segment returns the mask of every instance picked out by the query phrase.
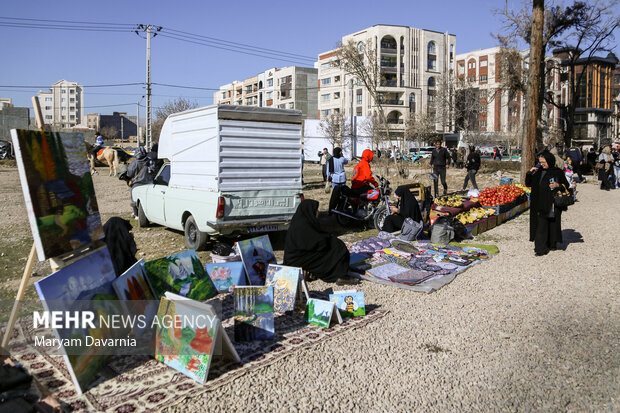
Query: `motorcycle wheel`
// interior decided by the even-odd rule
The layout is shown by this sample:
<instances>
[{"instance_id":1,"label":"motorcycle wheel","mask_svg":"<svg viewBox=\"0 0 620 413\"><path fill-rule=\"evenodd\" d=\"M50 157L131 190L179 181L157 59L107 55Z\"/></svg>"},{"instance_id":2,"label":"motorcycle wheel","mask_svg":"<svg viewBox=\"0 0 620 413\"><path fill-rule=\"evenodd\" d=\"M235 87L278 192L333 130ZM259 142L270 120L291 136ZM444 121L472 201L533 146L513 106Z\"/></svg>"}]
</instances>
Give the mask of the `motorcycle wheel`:
<instances>
[{"instance_id":1,"label":"motorcycle wheel","mask_svg":"<svg viewBox=\"0 0 620 413\"><path fill-rule=\"evenodd\" d=\"M384 205L377 209L374 214L373 221L375 229L379 230L380 232L383 227L386 218L389 214L386 206Z\"/></svg>"},{"instance_id":2,"label":"motorcycle wheel","mask_svg":"<svg viewBox=\"0 0 620 413\"><path fill-rule=\"evenodd\" d=\"M346 226L349 225L352 221L352 219L340 214L335 214L337 222L342 226ZM341 211L347 214L351 215L353 214L351 206L347 206Z\"/></svg>"}]
</instances>

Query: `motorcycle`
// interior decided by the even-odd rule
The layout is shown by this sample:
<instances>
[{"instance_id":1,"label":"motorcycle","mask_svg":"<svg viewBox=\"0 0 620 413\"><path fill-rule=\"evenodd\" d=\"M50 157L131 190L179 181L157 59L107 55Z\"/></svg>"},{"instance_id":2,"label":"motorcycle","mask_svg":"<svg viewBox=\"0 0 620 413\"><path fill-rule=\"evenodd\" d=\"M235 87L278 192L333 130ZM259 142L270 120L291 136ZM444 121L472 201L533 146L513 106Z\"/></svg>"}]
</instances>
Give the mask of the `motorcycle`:
<instances>
[{"instance_id":1,"label":"motorcycle","mask_svg":"<svg viewBox=\"0 0 620 413\"><path fill-rule=\"evenodd\" d=\"M390 214L389 207L390 203L388 198L392 191L389 181L385 177L377 176L379 185L375 188L363 193L359 196L355 195L350 195L347 188L341 191L337 207L331 210L340 225L347 226L353 222L357 222L367 224L372 220L374 227L378 229L382 228L386 217Z\"/></svg>"},{"instance_id":2,"label":"motorcycle","mask_svg":"<svg viewBox=\"0 0 620 413\"><path fill-rule=\"evenodd\" d=\"M11 143L7 141L3 140L0 140L0 159L12 159Z\"/></svg>"}]
</instances>

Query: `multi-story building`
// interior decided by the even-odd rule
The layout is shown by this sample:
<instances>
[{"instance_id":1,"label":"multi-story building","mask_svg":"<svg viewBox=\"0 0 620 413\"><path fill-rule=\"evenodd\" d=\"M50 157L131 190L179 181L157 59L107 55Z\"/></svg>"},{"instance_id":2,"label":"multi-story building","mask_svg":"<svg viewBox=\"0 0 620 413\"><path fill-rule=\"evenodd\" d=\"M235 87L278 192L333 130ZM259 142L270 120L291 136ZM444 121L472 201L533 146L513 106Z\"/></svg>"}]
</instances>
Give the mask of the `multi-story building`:
<instances>
[{"instance_id":1,"label":"multi-story building","mask_svg":"<svg viewBox=\"0 0 620 413\"><path fill-rule=\"evenodd\" d=\"M344 64L340 64L338 48L318 55L319 96L318 101L320 119L324 119L333 114L341 113L348 117L352 115L361 116L372 116L378 114L377 109L381 107L389 125L391 138L398 139L404 135L406 121L412 119L419 113L428 113L434 115L434 101L442 80L451 78L455 58L456 42L456 35L404 26L376 25L355 33L343 36L342 44L347 45L353 42L361 53L376 55L374 71L379 73L376 88L380 106L375 102L371 93L356 79L345 70ZM436 122L437 132L451 132L452 126L448 123Z\"/></svg>"},{"instance_id":2,"label":"multi-story building","mask_svg":"<svg viewBox=\"0 0 620 413\"><path fill-rule=\"evenodd\" d=\"M107 138L122 139L126 139L131 136L137 136L137 125L135 116L127 116L127 112L113 112L113 115L99 115L99 125L102 132L108 128L114 128L116 131L116 135L112 137L106 136Z\"/></svg>"},{"instance_id":3,"label":"multi-story building","mask_svg":"<svg viewBox=\"0 0 620 413\"><path fill-rule=\"evenodd\" d=\"M290 66L279 69L272 68L242 81L237 81L221 86L218 91L214 93L214 104L230 104L263 107L272 107L301 110L303 119L315 119L318 113L317 104L317 69L297 66Z\"/></svg>"},{"instance_id":4,"label":"multi-story building","mask_svg":"<svg viewBox=\"0 0 620 413\"><path fill-rule=\"evenodd\" d=\"M90 113L86 115L86 124L88 128L97 131L100 129L100 115L96 113Z\"/></svg>"},{"instance_id":5,"label":"multi-story building","mask_svg":"<svg viewBox=\"0 0 620 413\"><path fill-rule=\"evenodd\" d=\"M574 123L574 141L579 143L600 145L602 141L607 141L613 138L614 113L616 106L614 102L614 88L617 92L618 86L613 86L616 80L615 75L620 73L617 68L619 60L612 52L606 57L577 58L574 62L575 80L577 84L577 98L574 104L575 108ZM570 60L571 54L576 50L564 48L553 50L553 56L560 61L561 72L561 105L568 105L571 99L570 76L571 67ZM564 113L563 118L567 118Z\"/></svg>"},{"instance_id":6,"label":"multi-story building","mask_svg":"<svg viewBox=\"0 0 620 413\"><path fill-rule=\"evenodd\" d=\"M44 123L61 128L71 128L77 125L81 124L83 116L83 88L75 82L70 82L65 80L61 80L52 85L49 92L38 91L38 95Z\"/></svg>"},{"instance_id":7,"label":"multi-story building","mask_svg":"<svg viewBox=\"0 0 620 413\"><path fill-rule=\"evenodd\" d=\"M613 89L614 103L614 109L612 131L612 140L616 143L620 143L620 65L617 65L614 71Z\"/></svg>"}]
</instances>

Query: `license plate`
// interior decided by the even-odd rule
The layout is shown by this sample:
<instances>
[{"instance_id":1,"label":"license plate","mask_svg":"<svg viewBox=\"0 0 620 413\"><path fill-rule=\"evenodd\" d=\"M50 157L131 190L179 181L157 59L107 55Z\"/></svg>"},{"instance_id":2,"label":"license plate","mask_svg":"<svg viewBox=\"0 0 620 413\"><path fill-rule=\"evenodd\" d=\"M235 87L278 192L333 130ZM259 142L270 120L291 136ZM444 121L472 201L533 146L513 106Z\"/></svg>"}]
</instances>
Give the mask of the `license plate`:
<instances>
[{"instance_id":1,"label":"license plate","mask_svg":"<svg viewBox=\"0 0 620 413\"><path fill-rule=\"evenodd\" d=\"M265 226L251 227L247 229L249 233L266 232L274 231L278 231L279 228L278 225L263 225Z\"/></svg>"}]
</instances>

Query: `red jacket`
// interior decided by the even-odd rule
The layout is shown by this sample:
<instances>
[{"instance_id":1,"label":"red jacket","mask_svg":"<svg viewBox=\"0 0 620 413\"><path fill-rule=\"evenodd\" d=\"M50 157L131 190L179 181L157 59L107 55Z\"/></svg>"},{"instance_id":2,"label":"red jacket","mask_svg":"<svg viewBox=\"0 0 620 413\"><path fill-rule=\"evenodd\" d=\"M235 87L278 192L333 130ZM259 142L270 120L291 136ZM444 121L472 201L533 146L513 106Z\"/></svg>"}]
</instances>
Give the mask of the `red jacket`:
<instances>
[{"instance_id":1,"label":"red jacket","mask_svg":"<svg viewBox=\"0 0 620 413\"><path fill-rule=\"evenodd\" d=\"M353 189L360 188L367 185L371 183L376 187L378 184L374 178L373 178L371 169L369 163L373 160L374 152L368 149L363 151L361 161L355 166L352 178L351 179L351 185Z\"/></svg>"}]
</instances>

